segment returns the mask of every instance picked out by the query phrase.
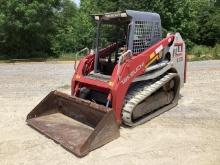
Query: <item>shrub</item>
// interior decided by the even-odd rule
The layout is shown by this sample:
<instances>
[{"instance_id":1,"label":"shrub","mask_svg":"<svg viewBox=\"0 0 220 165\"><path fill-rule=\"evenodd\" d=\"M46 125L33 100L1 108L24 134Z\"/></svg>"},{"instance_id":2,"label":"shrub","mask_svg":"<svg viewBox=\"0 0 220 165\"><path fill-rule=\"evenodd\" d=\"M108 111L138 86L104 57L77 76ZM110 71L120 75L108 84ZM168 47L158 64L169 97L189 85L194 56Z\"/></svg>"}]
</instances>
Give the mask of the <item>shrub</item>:
<instances>
[{"instance_id":1,"label":"shrub","mask_svg":"<svg viewBox=\"0 0 220 165\"><path fill-rule=\"evenodd\" d=\"M202 45L195 45L192 49L187 53L193 55L192 61L193 60L203 60L216 59L220 59L220 44L216 44L215 47L210 47Z\"/></svg>"}]
</instances>

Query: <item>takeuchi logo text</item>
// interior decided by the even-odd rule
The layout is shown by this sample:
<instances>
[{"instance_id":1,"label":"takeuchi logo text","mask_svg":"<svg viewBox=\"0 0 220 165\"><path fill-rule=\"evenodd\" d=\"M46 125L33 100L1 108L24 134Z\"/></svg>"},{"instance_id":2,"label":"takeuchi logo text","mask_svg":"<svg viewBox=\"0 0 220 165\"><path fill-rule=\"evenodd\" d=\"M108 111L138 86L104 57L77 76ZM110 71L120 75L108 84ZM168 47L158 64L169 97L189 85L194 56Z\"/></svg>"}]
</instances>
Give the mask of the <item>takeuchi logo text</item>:
<instances>
[{"instance_id":1,"label":"takeuchi logo text","mask_svg":"<svg viewBox=\"0 0 220 165\"><path fill-rule=\"evenodd\" d=\"M124 78L122 79L121 83L124 84L133 77L134 77L137 72L141 70L142 67L144 67L144 61L143 63L139 65L133 70Z\"/></svg>"}]
</instances>

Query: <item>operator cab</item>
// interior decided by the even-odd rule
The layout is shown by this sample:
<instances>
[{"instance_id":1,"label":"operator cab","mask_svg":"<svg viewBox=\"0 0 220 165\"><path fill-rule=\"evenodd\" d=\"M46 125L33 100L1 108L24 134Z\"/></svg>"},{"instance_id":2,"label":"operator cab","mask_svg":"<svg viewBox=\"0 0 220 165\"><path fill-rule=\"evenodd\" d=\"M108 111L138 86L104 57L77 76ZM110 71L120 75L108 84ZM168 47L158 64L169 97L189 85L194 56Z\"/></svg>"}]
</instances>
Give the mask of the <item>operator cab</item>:
<instances>
[{"instance_id":1,"label":"operator cab","mask_svg":"<svg viewBox=\"0 0 220 165\"><path fill-rule=\"evenodd\" d=\"M112 72L114 68L118 61L119 56L125 52L126 52L128 48L129 28L130 19L126 13L124 12L115 12L113 13L109 13L94 15L94 20L95 20L97 24L96 35L95 52L96 56L95 64L94 73L100 73L106 75L111 75ZM105 51L104 55L102 52L104 48L110 48L110 50Z\"/></svg>"},{"instance_id":2,"label":"operator cab","mask_svg":"<svg viewBox=\"0 0 220 165\"><path fill-rule=\"evenodd\" d=\"M90 79L100 80L106 82L108 82L111 78L112 73L116 65L121 62L119 60L122 56L130 51L132 56L137 56L149 47L154 44L161 39L161 25L160 16L155 13L143 12L127 10L123 12L116 12L101 14L97 14L93 15L94 20L97 24L96 29L96 36L93 51L95 56L94 65L94 69L86 76ZM82 87L80 91L80 97L89 100L97 102L95 103L106 105L108 93L104 93L87 87ZM111 107L111 104L108 106Z\"/></svg>"},{"instance_id":3,"label":"operator cab","mask_svg":"<svg viewBox=\"0 0 220 165\"><path fill-rule=\"evenodd\" d=\"M97 25L96 30L95 51L94 50L95 55L94 70L90 75L94 76L103 77L110 77L113 71L116 64L118 64L119 57L129 50L132 52L132 55L137 55L142 52L162 38L161 27L161 22L160 17L157 13L142 12L130 10L127 10L123 12L114 12L102 14L96 14L92 15Z\"/></svg>"}]
</instances>

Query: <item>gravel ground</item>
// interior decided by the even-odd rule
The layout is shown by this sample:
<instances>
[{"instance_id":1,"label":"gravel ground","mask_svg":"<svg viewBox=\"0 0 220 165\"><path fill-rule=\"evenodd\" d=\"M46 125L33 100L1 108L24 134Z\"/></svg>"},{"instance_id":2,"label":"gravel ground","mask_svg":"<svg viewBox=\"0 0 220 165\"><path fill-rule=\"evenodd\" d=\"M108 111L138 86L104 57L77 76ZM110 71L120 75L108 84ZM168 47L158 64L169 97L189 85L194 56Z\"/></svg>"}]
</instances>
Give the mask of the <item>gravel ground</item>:
<instances>
[{"instance_id":1,"label":"gravel ground","mask_svg":"<svg viewBox=\"0 0 220 165\"><path fill-rule=\"evenodd\" d=\"M133 129L125 128L120 128L121 137L114 141L92 152L84 158L77 158L54 142L26 125L25 120L26 116L40 100L52 90L57 89L70 93L69 85L73 71L73 64L45 63L11 64L0 64L0 157L0 165L6 165L47 164L52 165L69 164L73 165L94 164L106 165L111 164L136 165L146 165L144 164L159 165L165 164L174 165L220 165L220 61L204 61L202 62L193 62L188 64L188 77L187 82L181 93L182 97L178 106L154 119L147 123Z\"/></svg>"}]
</instances>

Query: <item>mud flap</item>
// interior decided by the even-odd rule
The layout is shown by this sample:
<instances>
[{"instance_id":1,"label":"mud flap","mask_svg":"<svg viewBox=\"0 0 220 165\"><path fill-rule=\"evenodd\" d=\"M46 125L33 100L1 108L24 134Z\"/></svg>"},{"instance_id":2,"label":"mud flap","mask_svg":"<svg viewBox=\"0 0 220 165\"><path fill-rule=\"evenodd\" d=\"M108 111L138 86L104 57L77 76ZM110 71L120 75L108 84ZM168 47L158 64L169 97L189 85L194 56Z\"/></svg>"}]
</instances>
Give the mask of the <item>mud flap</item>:
<instances>
[{"instance_id":1,"label":"mud flap","mask_svg":"<svg viewBox=\"0 0 220 165\"><path fill-rule=\"evenodd\" d=\"M115 120L114 114L113 110L89 101L74 97L68 95L57 91L53 91L45 97L28 115L26 120L28 125L29 125L50 138L59 143L65 148L76 155L80 157L87 155L91 151L119 137L119 127Z\"/></svg>"}]
</instances>

